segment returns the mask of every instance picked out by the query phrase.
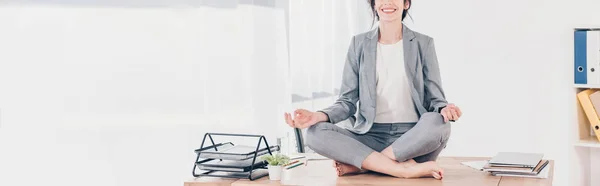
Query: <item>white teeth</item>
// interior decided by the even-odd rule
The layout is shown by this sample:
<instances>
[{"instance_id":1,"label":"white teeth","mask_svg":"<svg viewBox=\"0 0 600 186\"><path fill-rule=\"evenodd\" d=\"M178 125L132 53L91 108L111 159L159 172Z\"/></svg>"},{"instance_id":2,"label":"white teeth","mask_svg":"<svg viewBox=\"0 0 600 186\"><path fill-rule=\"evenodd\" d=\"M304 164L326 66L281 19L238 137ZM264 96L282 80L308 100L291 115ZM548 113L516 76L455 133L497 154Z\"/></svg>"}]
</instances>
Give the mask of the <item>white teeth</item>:
<instances>
[{"instance_id":1,"label":"white teeth","mask_svg":"<svg viewBox=\"0 0 600 186\"><path fill-rule=\"evenodd\" d=\"M396 11L394 10L396 9L382 9L382 11L387 13L392 12Z\"/></svg>"}]
</instances>

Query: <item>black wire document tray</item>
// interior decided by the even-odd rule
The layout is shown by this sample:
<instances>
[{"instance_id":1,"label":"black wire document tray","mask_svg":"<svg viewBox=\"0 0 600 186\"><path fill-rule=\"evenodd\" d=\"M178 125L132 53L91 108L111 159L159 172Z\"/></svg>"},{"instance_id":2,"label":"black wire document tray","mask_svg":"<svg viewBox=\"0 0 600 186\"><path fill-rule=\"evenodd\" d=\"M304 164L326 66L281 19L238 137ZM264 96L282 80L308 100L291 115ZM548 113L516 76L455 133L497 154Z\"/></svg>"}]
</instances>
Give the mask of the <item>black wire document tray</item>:
<instances>
[{"instance_id":1,"label":"black wire document tray","mask_svg":"<svg viewBox=\"0 0 600 186\"><path fill-rule=\"evenodd\" d=\"M208 171L202 174L201 176L217 177L230 178L252 178L249 180L255 180L263 177L268 175L268 170L266 169L255 169L255 170L247 172L237 172L217 171Z\"/></svg>"},{"instance_id":2,"label":"black wire document tray","mask_svg":"<svg viewBox=\"0 0 600 186\"><path fill-rule=\"evenodd\" d=\"M202 150L200 149L196 149L195 152L200 154L200 158L218 159L233 160L247 160L254 157L256 152L256 156L261 156L266 154L270 152L280 151L279 146L271 146L267 149L266 147L262 148L257 151L256 146L234 145L230 142L226 143L221 143L212 148Z\"/></svg>"},{"instance_id":3,"label":"black wire document tray","mask_svg":"<svg viewBox=\"0 0 600 186\"><path fill-rule=\"evenodd\" d=\"M252 167L259 168L264 167L268 164L264 161L261 161L257 160L253 163L252 164L252 159L241 161L227 160L213 159L212 160L201 163L197 163L199 169L204 170L230 171L231 172L247 172L252 170Z\"/></svg>"},{"instance_id":4,"label":"black wire document tray","mask_svg":"<svg viewBox=\"0 0 600 186\"><path fill-rule=\"evenodd\" d=\"M276 151L279 151L279 146L269 146L264 136L260 135L234 134L210 133L205 134L200 148L194 150L197 156L192 172L194 177L209 176L214 177L237 178L246 178L252 180L268 175L266 168L267 162L260 160L261 155L272 154ZM258 138L258 144L254 146L235 145L231 142L221 143L215 143L212 136L226 136L252 138ZM212 145L208 146L205 146L207 137ZM260 144L264 141L264 146Z\"/></svg>"}]
</instances>

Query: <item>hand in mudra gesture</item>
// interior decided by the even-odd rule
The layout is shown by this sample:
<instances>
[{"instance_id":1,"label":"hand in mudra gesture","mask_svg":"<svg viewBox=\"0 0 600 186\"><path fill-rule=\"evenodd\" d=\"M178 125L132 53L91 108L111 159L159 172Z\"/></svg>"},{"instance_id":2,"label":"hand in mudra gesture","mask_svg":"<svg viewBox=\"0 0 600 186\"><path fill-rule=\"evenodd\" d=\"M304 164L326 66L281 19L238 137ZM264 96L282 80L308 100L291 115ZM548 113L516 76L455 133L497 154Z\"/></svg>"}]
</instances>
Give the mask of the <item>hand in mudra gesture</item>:
<instances>
[{"instance_id":1,"label":"hand in mudra gesture","mask_svg":"<svg viewBox=\"0 0 600 186\"><path fill-rule=\"evenodd\" d=\"M327 121L327 117L324 113L320 112L312 112L305 109L298 109L294 111L293 116L289 113L284 113L284 116L287 124L292 127L302 129L307 128L319 122L323 121Z\"/></svg>"},{"instance_id":2,"label":"hand in mudra gesture","mask_svg":"<svg viewBox=\"0 0 600 186\"><path fill-rule=\"evenodd\" d=\"M440 111L440 113L443 117L444 118L444 122L452 121L456 121L457 120L461 117L462 113L462 112L459 107L451 103L450 103Z\"/></svg>"}]
</instances>

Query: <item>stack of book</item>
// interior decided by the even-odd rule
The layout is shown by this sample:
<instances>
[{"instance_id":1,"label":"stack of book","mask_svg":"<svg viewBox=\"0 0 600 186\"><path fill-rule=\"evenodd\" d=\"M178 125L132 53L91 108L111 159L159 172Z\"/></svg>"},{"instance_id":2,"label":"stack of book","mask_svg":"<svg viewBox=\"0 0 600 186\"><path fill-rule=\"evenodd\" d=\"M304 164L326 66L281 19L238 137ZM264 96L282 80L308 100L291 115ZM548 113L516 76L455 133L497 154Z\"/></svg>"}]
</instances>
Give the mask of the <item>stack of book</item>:
<instances>
[{"instance_id":1,"label":"stack of book","mask_svg":"<svg viewBox=\"0 0 600 186\"><path fill-rule=\"evenodd\" d=\"M494 176L504 176L527 177L542 177L545 175L539 175L542 173L547 173L547 168L546 168L550 161L543 159L543 154L531 153L505 152L500 152L489 161L483 168L484 171L489 172Z\"/></svg>"}]
</instances>

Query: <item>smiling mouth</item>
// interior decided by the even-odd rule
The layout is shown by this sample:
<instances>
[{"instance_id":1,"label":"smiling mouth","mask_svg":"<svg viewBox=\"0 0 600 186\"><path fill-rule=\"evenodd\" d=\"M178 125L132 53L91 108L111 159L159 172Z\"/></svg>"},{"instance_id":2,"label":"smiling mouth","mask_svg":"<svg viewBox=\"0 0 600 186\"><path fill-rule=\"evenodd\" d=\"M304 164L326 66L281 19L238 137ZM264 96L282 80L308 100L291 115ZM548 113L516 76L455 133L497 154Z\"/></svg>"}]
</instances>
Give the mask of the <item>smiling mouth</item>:
<instances>
[{"instance_id":1,"label":"smiling mouth","mask_svg":"<svg viewBox=\"0 0 600 186\"><path fill-rule=\"evenodd\" d=\"M387 13L392 13L396 11L398 9L390 8L385 8L381 9L382 12Z\"/></svg>"}]
</instances>

